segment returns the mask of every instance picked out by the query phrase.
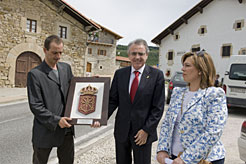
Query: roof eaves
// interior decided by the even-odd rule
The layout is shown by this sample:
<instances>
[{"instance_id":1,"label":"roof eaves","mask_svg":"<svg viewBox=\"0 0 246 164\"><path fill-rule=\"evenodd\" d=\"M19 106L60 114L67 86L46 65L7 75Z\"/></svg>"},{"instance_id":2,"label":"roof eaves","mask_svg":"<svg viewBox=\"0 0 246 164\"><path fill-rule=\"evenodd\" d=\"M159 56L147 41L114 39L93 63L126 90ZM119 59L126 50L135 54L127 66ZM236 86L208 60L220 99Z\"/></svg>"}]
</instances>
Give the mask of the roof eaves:
<instances>
[{"instance_id":1,"label":"roof eaves","mask_svg":"<svg viewBox=\"0 0 246 164\"><path fill-rule=\"evenodd\" d=\"M99 30L100 28L100 26L99 26L83 15L78 11L71 6L63 0L57 0L55 1L59 1L64 5L65 5L64 9L62 10L64 11L68 14L75 18L76 19L85 26L90 26L92 27L88 30L90 31Z\"/></svg>"},{"instance_id":2,"label":"roof eaves","mask_svg":"<svg viewBox=\"0 0 246 164\"><path fill-rule=\"evenodd\" d=\"M203 12L203 8L207 6L209 3L213 1L214 0L201 0L201 2L200 2L191 9L188 11L182 16L169 26L153 39L150 41L152 42L160 45L162 39L169 35L169 34L173 34L175 30L179 27L184 23L188 24L188 19L195 15L198 12L202 13Z\"/></svg>"},{"instance_id":3,"label":"roof eaves","mask_svg":"<svg viewBox=\"0 0 246 164\"><path fill-rule=\"evenodd\" d=\"M100 26L101 29L103 29L108 32L112 34L118 39L122 39L123 37L119 35L105 27L99 24L92 20L91 21L93 22L99 26Z\"/></svg>"},{"instance_id":4,"label":"roof eaves","mask_svg":"<svg viewBox=\"0 0 246 164\"><path fill-rule=\"evenodd\" d=\"M102 26L100 27L103 29L104 29L115 36L117 40L124 38L123 37L108 29Z\"/></svg>"}]
</instances>

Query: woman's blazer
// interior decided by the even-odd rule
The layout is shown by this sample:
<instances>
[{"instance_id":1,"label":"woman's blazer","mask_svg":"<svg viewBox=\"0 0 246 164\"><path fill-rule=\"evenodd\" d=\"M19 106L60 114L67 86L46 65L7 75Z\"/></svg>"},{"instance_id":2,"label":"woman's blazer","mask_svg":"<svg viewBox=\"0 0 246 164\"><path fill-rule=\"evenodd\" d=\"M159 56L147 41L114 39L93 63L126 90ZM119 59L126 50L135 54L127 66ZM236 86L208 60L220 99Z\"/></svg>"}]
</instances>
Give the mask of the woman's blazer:
<instances>
[{"instance_id":1,"label":"woman's blazer","mask_svg":"<svg viewBox=\"0 0 246 164\"><path fill-rule=\"evenodd\" d=\"M208 161L212 161L224 158L225 156L225 150L223 145L220 140L226 121L228 113L227 112L227 108L226 99L224 91L220 88L216 87L210 87L206 89L199 89L198 91L187 105L187 110L184 112L179 125L180 138L184 151L180 158L187 164L196 164L202 159L207 159ZM170 104L164 120L162 124L160 134L157 152L162 151L167 151L171 156L171 147L174 127L177 116L181 109L182 100L183 95L189 88L182 88L176 87L173 91Z\"/></svg>"}]
</instances>

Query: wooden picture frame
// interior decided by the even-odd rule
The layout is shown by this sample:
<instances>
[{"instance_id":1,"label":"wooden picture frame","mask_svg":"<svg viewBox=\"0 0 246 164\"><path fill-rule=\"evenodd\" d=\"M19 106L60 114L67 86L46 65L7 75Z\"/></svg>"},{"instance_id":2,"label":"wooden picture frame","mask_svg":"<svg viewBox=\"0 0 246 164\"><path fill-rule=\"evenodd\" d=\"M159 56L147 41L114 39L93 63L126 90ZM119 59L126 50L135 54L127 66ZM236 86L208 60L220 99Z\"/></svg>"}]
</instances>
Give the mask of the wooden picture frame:
<instances>
[{"instance_id":1,"label":"wooden picture frame","mask_svg":"<svg viewBox=\"0 0 246 164\"><path fill-rule=\"evenodd\" d=\"M64 117L68 117L73 119L69 123L73 125L82 125L86 124L90 125L94 123L95 121L99 121L101 125L107 125L108 111L109 92L110 86L110 77L73 77L71 81L66 105Z\"/></svg>"}]
</instances>

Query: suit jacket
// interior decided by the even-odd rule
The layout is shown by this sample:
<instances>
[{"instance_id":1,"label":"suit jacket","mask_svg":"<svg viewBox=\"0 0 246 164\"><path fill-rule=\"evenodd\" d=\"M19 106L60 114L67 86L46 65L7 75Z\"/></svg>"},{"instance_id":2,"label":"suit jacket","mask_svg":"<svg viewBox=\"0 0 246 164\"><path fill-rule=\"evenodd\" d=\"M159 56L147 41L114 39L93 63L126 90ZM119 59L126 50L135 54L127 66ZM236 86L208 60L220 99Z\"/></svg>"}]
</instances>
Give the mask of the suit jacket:
<instances>
[{"instance_id":1,"label":"suit jacket","mask_svg":"<svg viewBox=\"0 0 246 164\"><path fill-rule=\"evenodd\" d=\"M164 90L165 90L163 73L159 70L146 65L141 78L133 103L131 102L129 92L129 85L131 70L131 66L120 69L116 71L113 79L110 91L109 104L109 111L108 116L109 118L118 106L118 109L115 122L115 128L114 132L115 138L118 142L123 142L127 139L130 129L133 134L135 134L141 129L148 133L148 137L147 144L157 140L157 134L156 129L161 118L163 113L164 107L165 95Z\"/></svg>"},{"instance_id":2,"label":"suit jacket","mask_svg":"<svg viewBox=\"0 0 246 164\"><path fill-rule=\"evenodd\" d=\"M206 159L209 161L213 161L221 159L225 157L225 150L223 145L220 140L221 135L226 122L227 116L227 110L226 99L224 91L220 88L210 87L206 89L199 89L198 91L187 105L187 110L184 112L179 125L180 136L180 140L182 145L185 150L181 156L184 162L188 164L196 164L202 159ZM173 134L174 127L177 116L181 109L182 99L183 95L189 88L182 88L176 87L173 91L170 104L164 120L162 124L160 133L158 146L156 151L167 151L171 155L171 150Z\"/></svg>"},{"instance_id":3,"label":"suit jacket","mask_svg":"<svg viewBox=\"0 0 246 164\"><path fill-rule=\"evenodd\" d=\"M64 116L64 112L67 96L71 78L73 77L72 73L71 68L68 64L60 62L56 64L58 69L59 75L59 81L54 73L44 60L40 65L31 70L28 74L27 81L27 85L29 105L31 110L34 115L33 131L32 136L32 141L35 146L45 148L55 147L60 146L63 142L65 134L65 128L61 129L59 125L58 125L60 118ZM73 127L72 130L73 133Z\"/></svg>"}]
</instances>

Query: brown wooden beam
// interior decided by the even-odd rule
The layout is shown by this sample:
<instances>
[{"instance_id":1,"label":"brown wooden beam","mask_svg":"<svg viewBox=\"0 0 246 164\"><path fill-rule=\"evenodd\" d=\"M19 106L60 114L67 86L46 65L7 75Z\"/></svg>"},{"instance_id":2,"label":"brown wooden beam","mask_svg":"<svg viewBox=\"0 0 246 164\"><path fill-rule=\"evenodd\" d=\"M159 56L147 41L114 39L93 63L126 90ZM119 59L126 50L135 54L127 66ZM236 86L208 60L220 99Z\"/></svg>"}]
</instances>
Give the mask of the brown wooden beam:
<instances>
[{"instance_id":1,"label":"brown wooden beam","mask_svg":"<svg viewBox=\"0 0 246 164\"><path fill-rule=\"evenodd\" d=\"M57 11L58 13L62 13L64 8L66 7L64 4L60 6Z\"/></svg>"},{"instance_id":2,"label":"brown wooden beam","mask_svg":"<svg viewBox=\"0 0 246 164\"><path fill-rule=\"evenodd\" d=\"M199 6L197 8L202 15L203 12L203 8Z\"/></svg>"},{"instance_id":3,"label":"brown wooden beam","mask_svg":"<svg viewBox=\"0 0 246 164\"><path fill-rule=\"evenodd\" d=\"M173 30L169 29L168 28L168 32L172 34L173 35L174 34Z\"/></svg>"},{"instance_id":4,"label":"brown wooden beam","mask_svg":"<svg viewBox=\"0 0 246 164\"><path fill-rule=\"evenodd\" d=\"M188 24L188 20L182 17L181 20L186 24Z\"/></svg>"}]
</instances>

